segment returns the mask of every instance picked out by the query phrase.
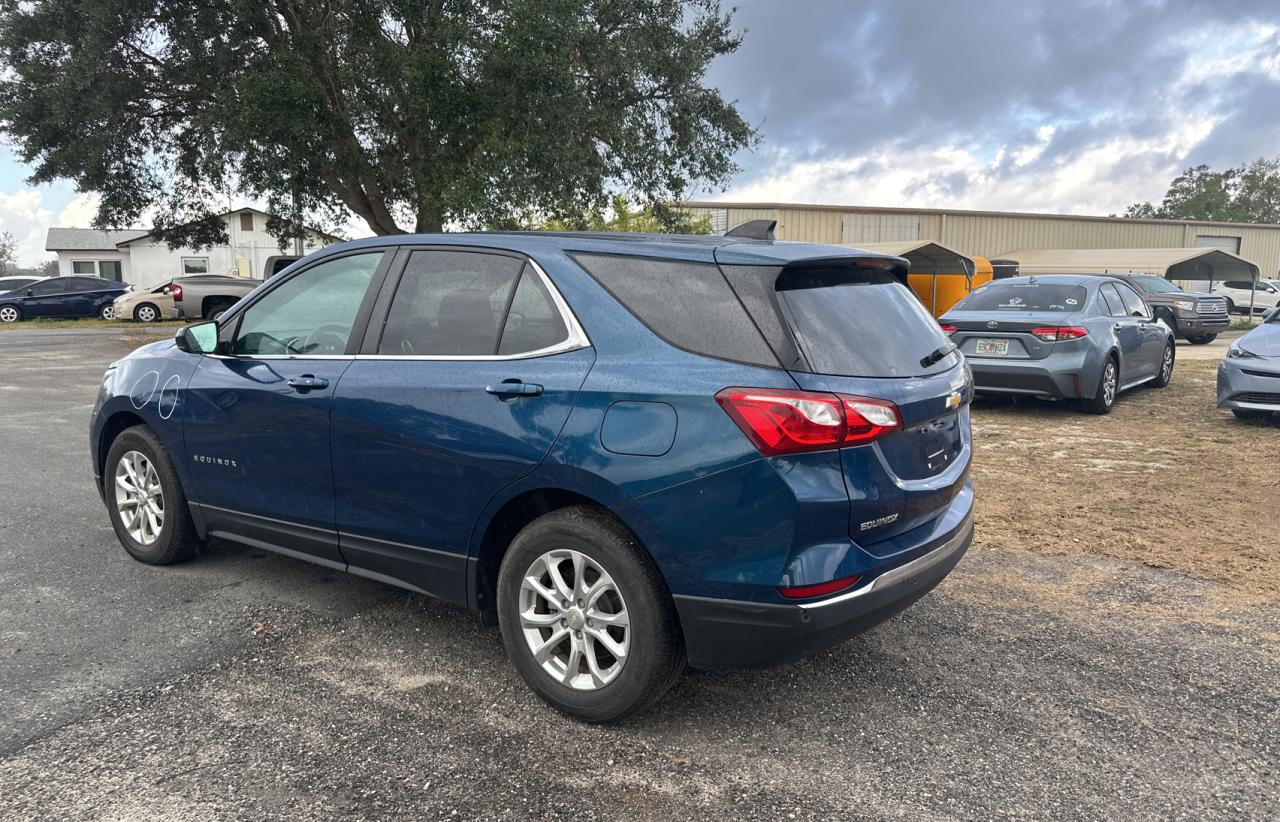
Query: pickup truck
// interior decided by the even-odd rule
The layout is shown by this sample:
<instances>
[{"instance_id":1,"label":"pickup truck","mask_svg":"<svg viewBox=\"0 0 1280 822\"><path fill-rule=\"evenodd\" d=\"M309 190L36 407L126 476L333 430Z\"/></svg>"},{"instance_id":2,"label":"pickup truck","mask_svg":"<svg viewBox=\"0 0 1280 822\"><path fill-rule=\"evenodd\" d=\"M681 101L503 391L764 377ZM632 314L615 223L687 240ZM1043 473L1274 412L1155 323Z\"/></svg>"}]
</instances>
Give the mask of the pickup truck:
<instances>
[{"instance_id":1,"label":"pickup truck","mask_svg":"<svg viewBox=\"0 0 1280 822\"><path fill-rule=\"evenodd\" d=\"M1125 281L1139 291L1151 308L1156 319L1164 321L1177 336L1197 345L1210 343L1230 325L1226 299L1216 294L1186 292L1162 277L1148 274L1111 274L1107 276Z\"/></svg>"},{"instance_id":2,"label":"pickup truck","mask_svg":"<svg viewBox=\"0 0 1280 822\"><path fill-rule=\"evenodd\" d=\"M175 318L189 320L207 319L216 320L229 308L264 281L231 276L190 278L174 282L169 291L174 303L169 313Z\"/></svg>"}]
</instances>

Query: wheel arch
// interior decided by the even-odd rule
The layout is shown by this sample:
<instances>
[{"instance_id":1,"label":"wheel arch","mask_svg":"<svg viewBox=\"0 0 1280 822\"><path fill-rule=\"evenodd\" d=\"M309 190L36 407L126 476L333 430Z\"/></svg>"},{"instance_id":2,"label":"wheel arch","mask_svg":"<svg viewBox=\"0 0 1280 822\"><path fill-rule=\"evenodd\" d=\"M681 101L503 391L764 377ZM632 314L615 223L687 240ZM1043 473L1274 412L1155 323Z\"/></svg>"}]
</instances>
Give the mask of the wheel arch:
<instances>
[{"instance_id":1,"label":"wheel arch","mask_svg":"<svg viewBox=\"0 0 1280 822\"><path fill-rule=\"evenodd\" d=\"M503 558L512 540L524 527L539 517L557 510L578 505L590 506L611 516L629 531L666 582L666 573L658 562L652 541L659 538L657 529L649 523L637 522L633 515L619 511L615 504L627 499L619 489L599 477L576 471L570 475L557 477L558 482L538 481L528 478L491 500L473 530L470 551L467 600L469 606L485 613L493 613L496 608L497 575Z\"/></svg>"},{"instance_id":2,"label":"wheel arch","mask_svg":"<svg viewBox=\"0 0 1280 822\"><path fill-rule=\"evenodd\" d=\"M99 433L95 458L95 472L100 478L105 477L105 467L107 456L112 444L125 430L140 425L147 426L146 422L139 414L126 410L120 410L112 414L103 421L101 429Z\"/></svg>"}]
</instances>

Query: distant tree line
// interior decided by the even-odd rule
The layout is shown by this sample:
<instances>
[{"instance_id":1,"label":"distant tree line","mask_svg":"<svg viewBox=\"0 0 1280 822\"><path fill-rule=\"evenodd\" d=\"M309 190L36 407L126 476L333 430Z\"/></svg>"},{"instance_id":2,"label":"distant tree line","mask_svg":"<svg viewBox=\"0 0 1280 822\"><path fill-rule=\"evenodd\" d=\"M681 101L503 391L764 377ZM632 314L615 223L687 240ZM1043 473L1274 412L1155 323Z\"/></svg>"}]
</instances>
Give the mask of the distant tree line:
<instances>
[{"instance_id":1,"label":"distant tree line","mask_svg":"<svg viewBox=\"0 0 1280 822\"><path fill-rule=\"evenodd\" d=\"M1261 158L1239 167L1216 171L1203 164L1188 169L1172 181L1163 199L1158 205L1148 202L1135 203L1128 207L1123 216L1131 218L1154 218L1280 224L1280 158L1270 159Z\"/></svg>"}]
</instances>

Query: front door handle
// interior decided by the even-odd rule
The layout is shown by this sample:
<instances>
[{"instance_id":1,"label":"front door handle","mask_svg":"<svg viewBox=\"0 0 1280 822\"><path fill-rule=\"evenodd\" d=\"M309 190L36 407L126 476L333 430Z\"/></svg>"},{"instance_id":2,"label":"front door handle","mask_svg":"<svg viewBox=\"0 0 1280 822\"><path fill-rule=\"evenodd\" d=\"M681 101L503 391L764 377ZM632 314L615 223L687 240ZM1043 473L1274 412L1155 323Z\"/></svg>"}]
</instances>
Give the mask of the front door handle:
<instances>
[{"instance_id":1,"label":"front door handle","mask_svg":"<svg viewBox=\"0 0 1280 822\"><path fill-rule=\"evenodd\" d=\"M540 396L543 392L543 386L538 384L526 383L518 381L505 381L498 384L485 386L486 392L500 397L529 397Z\"/></svg>"},{"instance_id":2,"label":"front door handle","mask_svg":"<svg viewBox=\"0 0 1280 822\"><path fill-rule=\"evenodd\" d=\"M319 378L312 375L301 375L301 376L289 379L287 385L301 391L320 389L326 388L329 384L328 380L324 378Z\"/></svg>"}]
</instances>

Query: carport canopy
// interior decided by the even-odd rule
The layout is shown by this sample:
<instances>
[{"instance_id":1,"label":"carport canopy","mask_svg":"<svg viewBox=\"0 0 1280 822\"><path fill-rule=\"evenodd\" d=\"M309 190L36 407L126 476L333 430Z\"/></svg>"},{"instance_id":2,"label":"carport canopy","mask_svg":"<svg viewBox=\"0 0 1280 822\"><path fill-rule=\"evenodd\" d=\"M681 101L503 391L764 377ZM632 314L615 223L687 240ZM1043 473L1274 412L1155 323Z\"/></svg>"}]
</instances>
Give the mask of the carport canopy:
<instances>
[{"instance_id":1,"label":"carport canopy","mask_svg":"<svg viewBox=\"0 0 1280 822\"><path fill-rule=\"evenodd\" d=\"M1248 280L1256 284L1260 274L1259 265L1222 249L1206 248L1118 248L1103 249L1022 250L1000 255L1018 261L1020 275L1045 274L1153 274L1171 280L1200 281Z\"/></svg>"},{"instance_id":2,"label":"carport canopy","mask_svg":"<svg viewBox=\"0 0 1280 822\"><path fill-rule=\"evenodd\" d=\"M910 264L909 272L915 274L963 274L971 277L976 269L973 259L939 243L930 241L898 241L896 242L848 243L841 244L850 247L895 255L907 259Z\"/></svg>"}]
</instances>

